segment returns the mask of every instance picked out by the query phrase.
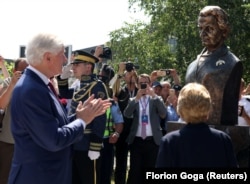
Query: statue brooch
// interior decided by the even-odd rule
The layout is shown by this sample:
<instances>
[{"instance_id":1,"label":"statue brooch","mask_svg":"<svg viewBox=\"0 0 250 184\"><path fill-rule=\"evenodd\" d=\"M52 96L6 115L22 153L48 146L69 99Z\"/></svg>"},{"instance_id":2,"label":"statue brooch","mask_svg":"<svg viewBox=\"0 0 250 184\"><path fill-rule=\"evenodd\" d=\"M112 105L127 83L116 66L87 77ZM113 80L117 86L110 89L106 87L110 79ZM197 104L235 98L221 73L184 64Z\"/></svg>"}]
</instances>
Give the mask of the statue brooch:
<instances>
[{"instance_id":1,"label":"statue brooch","mask_svg":"<svg viewBox=\"0 0 250 184\"><path fill-rule=\"evenodd\" d=\"M216 66L224 65L225 63L225 61L223 60L219 60L216 62Z\"/></svg>"}]
</instances>

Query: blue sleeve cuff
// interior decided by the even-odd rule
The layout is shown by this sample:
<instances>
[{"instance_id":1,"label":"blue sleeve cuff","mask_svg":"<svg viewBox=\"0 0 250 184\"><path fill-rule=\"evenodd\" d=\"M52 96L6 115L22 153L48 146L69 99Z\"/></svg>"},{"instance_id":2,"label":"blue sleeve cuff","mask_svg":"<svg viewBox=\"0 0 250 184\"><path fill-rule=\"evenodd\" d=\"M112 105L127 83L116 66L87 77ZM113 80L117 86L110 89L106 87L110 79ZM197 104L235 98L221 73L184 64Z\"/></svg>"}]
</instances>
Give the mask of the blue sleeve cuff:
<instances>
[{"instance_id":1,"label":"blue sleeve cuff","mask_svg":"<svg viewBox=\"0 0 250 184\"><path fill-rule=\"evenodd\" d=\"M86 125L85 121L79 118L76 120L78 121L83 125L84 131L86 127Z\"/></svg>"}]
</instances>

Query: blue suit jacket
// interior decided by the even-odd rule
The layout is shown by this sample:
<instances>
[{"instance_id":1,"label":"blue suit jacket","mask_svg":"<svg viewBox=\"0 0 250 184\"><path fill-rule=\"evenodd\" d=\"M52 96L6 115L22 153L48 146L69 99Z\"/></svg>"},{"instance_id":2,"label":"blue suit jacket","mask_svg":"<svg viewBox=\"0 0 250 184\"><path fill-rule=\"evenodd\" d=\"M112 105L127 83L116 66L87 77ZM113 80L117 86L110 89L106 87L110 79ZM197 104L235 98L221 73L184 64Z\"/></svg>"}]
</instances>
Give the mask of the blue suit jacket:
<instances>
[{"instance_id":1,"label":"blue suit jacket","mask_svg":"<svg viewBox=\"0 0 250 184\"><path fill-rule=\"evenodd\" d=\"M82 123L77 119L70 124L61 105L54 95L49 89L47 85L32 71L27 69L17 83L14 89L11 104L11 112L12 116L11 123L11 128L15 143L14 153L9 180L9 184L25 184L29 183L36 184L71 184L71 153L72 149L71 144L77 141L82 137L84 128Z\"/></svg>"}]
</instances>

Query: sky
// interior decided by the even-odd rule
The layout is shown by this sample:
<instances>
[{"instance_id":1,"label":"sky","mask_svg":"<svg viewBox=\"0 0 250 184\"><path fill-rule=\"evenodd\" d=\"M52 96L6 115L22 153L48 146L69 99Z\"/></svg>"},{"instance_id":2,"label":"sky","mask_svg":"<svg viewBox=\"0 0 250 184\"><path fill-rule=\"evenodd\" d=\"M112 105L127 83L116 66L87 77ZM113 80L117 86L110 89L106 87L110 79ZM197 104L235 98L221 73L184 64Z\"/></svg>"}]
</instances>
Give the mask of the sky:
<instances>
[{"instance_id":1,"label":"sky","mask_svg":"<svg viewBox=\"0 0 250 184\"><path fill-rule=\"evenodd\" d=\"M4 58L13 59L19 57L19 49L21 45L26 45L31 38L38 33L45 32L55 34L59 36L64 41L65 45L72 45L73 49L74 50L105 44L109 39L108 34L112 31L119 29L123 26L125 22L133 23L135 19L147 20L146 16L144 16L143 12L135 13L130 11L128 7L128 0L0 0L0 53Z\"/></svg>"}]
</instances>

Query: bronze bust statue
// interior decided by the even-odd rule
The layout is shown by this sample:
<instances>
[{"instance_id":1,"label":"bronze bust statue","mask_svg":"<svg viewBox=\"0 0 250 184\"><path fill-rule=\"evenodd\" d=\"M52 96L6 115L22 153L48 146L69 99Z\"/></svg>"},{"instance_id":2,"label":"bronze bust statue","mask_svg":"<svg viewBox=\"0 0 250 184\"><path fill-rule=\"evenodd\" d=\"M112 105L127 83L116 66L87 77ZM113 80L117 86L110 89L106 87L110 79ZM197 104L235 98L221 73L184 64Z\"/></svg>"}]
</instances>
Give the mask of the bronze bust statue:
<instances>
[{"instance_id":1,"label":"bronze bust statue","mask_svg":"<svg viewBox=\"0 0 250 184\"><path fill-rule=\"evenodd\" d=\"M238 120L238 106L240 83L242 75L243 69L242 63L240 61L227 47L224 42L228 36L229 30L228 16L224 10L217 6L205 6L200 12L198 18L198 25L200 37L204 48L194 61L188 66L185 79L186 83L195 82L203 84L207 88L211 95L212 99L212 107L207 124L236 125Z\"/></svg>"}]
</instances>

